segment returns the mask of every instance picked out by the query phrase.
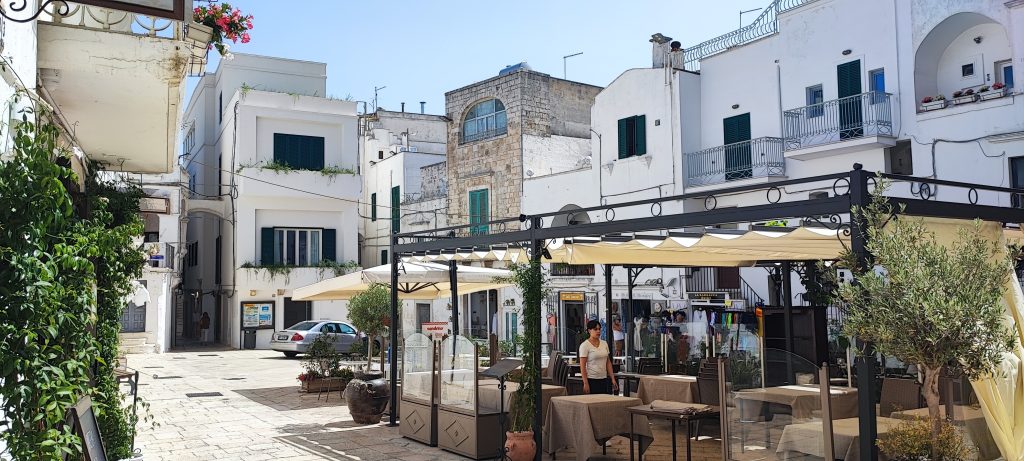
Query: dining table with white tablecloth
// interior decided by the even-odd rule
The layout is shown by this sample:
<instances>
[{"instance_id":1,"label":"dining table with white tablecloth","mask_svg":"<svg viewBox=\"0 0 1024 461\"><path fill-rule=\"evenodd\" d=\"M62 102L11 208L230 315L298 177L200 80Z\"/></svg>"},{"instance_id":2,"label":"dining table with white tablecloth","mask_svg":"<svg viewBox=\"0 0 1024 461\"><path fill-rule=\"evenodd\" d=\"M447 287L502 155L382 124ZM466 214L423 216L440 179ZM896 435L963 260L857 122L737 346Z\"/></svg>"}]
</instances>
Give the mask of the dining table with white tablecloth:
<instances>
[{"instance_id":1,"label":"dining table with white tablecloth","mask_svg":"<svg viewBox=\"0 0 1024 461\"><path fill-rule=\"evenodd\" d=\"M639 438L641 455L653 441L653 436L648 418L641 415L631 415L626 409L643 404L639 398L602 394L589 394L556 397L552 397L543 430L543 449L545 453L553 454L562 449L575 449L576 461L585 461L601 451L600 443L618 435L629 437L631 429L635 437Z\"/></svg>"}]
</instances>

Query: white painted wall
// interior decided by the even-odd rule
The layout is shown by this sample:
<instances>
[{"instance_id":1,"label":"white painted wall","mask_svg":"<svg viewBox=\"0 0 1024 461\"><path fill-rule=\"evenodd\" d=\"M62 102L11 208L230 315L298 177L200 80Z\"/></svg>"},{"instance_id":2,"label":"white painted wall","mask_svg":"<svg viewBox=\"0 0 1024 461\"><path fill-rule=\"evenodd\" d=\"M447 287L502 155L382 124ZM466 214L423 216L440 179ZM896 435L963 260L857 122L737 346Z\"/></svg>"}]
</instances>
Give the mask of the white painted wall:
<instances>
[{"instance_id":1,"label":"white painted wall","mask_svg":"<svg viewBox=\"0 0 1024 461\"><path fill-rule=\"evenodd\" d=\"M523 178L544 176L574 170L586 165L586 158L591 155L589 139L563 136L538 136L524 135L522 140L523 146Z\"/></svg>"}]
</instances>

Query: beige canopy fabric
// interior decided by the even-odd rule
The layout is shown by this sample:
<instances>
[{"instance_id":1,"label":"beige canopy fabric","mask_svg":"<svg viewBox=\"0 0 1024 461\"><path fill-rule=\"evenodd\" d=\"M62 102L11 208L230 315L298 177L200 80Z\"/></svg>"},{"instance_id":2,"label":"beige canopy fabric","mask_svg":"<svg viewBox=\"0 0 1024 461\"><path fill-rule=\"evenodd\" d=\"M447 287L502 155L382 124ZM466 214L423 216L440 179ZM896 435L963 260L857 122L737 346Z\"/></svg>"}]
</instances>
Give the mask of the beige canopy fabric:
<instances>
[{"instance_id":1,"label":"beige canopy fabric","mask_svg":"<svg viewBox=\"0 0 1024 461\"><path fill-rule=\"evenodd\" d=\"M754 265L759 261L783 261L836 260L851 240L842 230L810 227L801 227L796 229L764 230L695 234L670 234L666 236L639 236L608 240L580 238L576 239L553 239L546 244L551 257L543 261L574 264L719 266L745 267ZM415 261L480 260L527 261L526 250L518 247L484 250L465 249L449 253L438 253L412 256L406 259Z\"/></svg>"},{"instance_id":2,"label":"beige canopy fabric","mask_svg":"<svg viewBox=\"0 0 1024 461\"><path fill-rule=\"evenodd\" d=\"M327 280L296 289L293 299L310 301L317 300L346 300L367 289L373 284L391 285L391 265L382 265ZM451 297L449 270L447 265L424 262L404 261L399 267L399 276L398 293L400 299L426 300ZM458 266L458 294L465 294L504 287L510 284L494 282L496 277L507 277L511 274L507 270L468 266Z\"/></svg>"}]
</instances>

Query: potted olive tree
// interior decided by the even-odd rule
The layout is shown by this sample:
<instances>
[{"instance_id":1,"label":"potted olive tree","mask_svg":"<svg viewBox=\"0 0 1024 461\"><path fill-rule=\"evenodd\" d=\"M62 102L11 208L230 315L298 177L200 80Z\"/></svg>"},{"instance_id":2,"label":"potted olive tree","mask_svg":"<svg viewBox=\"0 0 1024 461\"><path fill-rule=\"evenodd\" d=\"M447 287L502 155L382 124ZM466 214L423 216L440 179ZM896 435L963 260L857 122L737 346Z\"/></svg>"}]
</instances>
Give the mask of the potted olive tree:
<instances>
[{"instance_id":1,"label":"potted olive tree","mask_svg":"<svg viewBox=\"0 0 1024 461\"><path fill-rule=\"evenodd\" d=\"M539 402L535 401L540 371L536 363L540 340L540 324L536 321L525 321L524 326L524 334L521 338L522 351L520 355L523 361L522 376L518 388L512 396L510 408L510 422L506 440L505 449L509 458L514 461L526 461L534 459L537 448L534 437L533 420ZM522 316L526 319L541 319L541 305L545 297L544 274L539 261L532 260L528 263L515 264L510 267L511 275L507 278L501 278L496 281L503 283L511 283L518 287L523 297Z\"/></svg>"},{"instance_id":2,"label":"potted olive tree","mask_svg":"<svg viewBox=\"0 0 1024 461\"><path fill-rule=\"evenodd\" d=\"M856 284L843 284L837 289L838 298L846 304L845 333L872 345L875 352L894 357L907 364L917 364L924 374L922 393L929 409L930 438L927 442L933 460L950 459L948 433L940 413L939 376L951 366L971 380L992 374L1015 344L1013 334L1003 322L1004 308L1001 298L1016 252L1000 248L998 242L985 238L977 221L972 228L961 230L956 241L943 245L921 219L902 215L889 204L883 194L887 184L880 179L870 205L854 211L855 219L866 228L866 250L873 258L874 267L857 264L851 253L846 253L843 264L855 273ZM892 459L903 459L908 453L886 453Z\"/></svg>"},{"instance_id":3,"label":"potted olive tree","mask_svg":"<svg viewBox=\"0 0 1024 461\"><path fill-rule=\"evenodd\" d=\"M357 371L345 390L345 396L350 412L357 423L372 424L379 423L390 396L390 387L383 377L383 373L372 371L374 339L386 334L390 317L390 292L384 285L374 284L364 291L356 295L349 302L349 319L355 327L367 335L367 367L365 371Z\"/></svg>"}]
</instances>

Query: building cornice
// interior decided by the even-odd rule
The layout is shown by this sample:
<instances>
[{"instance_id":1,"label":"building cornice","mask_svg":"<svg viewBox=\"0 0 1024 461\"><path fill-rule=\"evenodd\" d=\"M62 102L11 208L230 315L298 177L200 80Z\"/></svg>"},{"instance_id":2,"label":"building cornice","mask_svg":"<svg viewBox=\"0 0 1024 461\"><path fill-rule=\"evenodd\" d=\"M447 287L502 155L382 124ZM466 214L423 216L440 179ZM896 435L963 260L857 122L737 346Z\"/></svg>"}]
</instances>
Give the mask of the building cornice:
<instances>
[{"instance_id":1,"label":"building cornice","mask_svg":"<svg viewBox=\"0 0 1024 461\"><path fill-rule=\"evenodd\" d=\"M1004 5L1008 8L1015 8L1024 6L1024 0L1011 0L1004 3Z\"/></svg>"}]
</instances>

